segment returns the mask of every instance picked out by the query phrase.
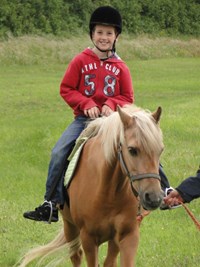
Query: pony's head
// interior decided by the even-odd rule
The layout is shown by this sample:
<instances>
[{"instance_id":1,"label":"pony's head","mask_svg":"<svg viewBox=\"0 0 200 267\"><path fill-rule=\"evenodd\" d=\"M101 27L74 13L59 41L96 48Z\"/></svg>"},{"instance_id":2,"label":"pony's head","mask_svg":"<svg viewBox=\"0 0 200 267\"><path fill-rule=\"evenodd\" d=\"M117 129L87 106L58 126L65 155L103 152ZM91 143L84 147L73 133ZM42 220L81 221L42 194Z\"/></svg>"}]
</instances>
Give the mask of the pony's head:
<instances>
[{"instance_id":1,"label":"pony's head","mask_svg":"<svg viewBox=\"0 0 200 267\"><path fill-rule=\"evenodd\" d=\"M117 112L112 113L109 117L103 117L96 119L89 124L82 134L82 135L90 138L96 136L101 140L105 158L108 164L115 166L114 165L118 159L117 151L118 151L120 160L121 168L124 174L130 178L133 185L139 196L141 204L145 209L150 210L158 208L163 198L163 193L160 186L159 167L159 159L164 147L163 145L162 134L159 124L162 109L160 107L153 113L143 110L131 105L128 105L123 108L118 107Z\"/></svg>"},{"instance_id":2,"label":"pony's head","mask_svg":"<svg viewBox=\"0 0 200 267\"><path fill-rule=\"evenodd\" d=\"M152 210L159 207L163 198L163 192L160 185L159 166L159 159L164 147L163 145L162 134L161 130L159 126L159 122L161 115L161 106L153 113L142 110L137 110L133 113L127 110L118 107L118 111L123 127L123 131L120 138L120 161L123 171L130 179L133 186L134 190L138 194L142 207L148 210Z\"/></svg>"}]
</instances>

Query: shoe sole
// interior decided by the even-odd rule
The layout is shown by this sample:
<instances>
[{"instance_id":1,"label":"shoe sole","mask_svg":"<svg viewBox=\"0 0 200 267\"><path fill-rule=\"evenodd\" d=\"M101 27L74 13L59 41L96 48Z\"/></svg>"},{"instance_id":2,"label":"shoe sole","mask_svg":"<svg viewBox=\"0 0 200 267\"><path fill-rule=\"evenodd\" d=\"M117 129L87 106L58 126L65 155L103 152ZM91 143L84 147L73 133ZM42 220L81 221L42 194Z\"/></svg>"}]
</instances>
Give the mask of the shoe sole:
<instances>
[{"instance_id":1,"label":"shoe sole","mask_svg":"<svg viewBox=\"0 0 200 267\"><path fill-rule=\"evenodd\" d=\"M47 220L37 219L36 218L24 215L23 216L24 218L32 220L41 222L45 222L48 223L48 221ZM52 217L51 222L58 222L58 219L54 217Z\"/></svg>"}]
</instances>

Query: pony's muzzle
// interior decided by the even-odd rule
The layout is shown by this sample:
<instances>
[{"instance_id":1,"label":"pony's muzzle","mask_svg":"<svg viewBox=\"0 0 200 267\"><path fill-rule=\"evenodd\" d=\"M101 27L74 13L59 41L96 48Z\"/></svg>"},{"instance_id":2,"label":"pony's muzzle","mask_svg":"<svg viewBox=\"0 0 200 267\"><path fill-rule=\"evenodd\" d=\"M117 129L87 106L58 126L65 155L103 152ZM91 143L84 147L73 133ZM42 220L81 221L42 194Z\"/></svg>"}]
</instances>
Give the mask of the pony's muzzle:
<instances>
[{"instance_id":1,"label":"pony's muzzle","mask_svg":"<svg viewBox=\"0 0 200 267\"><path fill-rule=\"evenodd\" d=\"M163 200L164 195L163 191L159 191L161 192L148 192L144 193L143 198L141 198L141 203L144 209L149 210L154 210L160 207L161 204Z\"/></svg>"}]
</instances>

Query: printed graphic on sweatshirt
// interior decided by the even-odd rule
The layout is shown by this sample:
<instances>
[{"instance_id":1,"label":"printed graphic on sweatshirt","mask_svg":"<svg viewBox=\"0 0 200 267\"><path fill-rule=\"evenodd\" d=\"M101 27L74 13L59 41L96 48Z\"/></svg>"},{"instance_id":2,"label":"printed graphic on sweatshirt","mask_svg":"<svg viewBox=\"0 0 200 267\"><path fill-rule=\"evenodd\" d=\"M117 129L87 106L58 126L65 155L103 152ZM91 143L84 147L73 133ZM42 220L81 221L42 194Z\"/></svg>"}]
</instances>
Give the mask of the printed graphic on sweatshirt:
<instances>
[{"instance_id":1,"label":"printed graphic on sweatshirt","mask_svg":"<svg viewBox=\"0 0 200 267\"><path fill-rule=\"evenodd\" d=\"M97 64L94 62L95 63L90 63L83 66L81 70L82 74L85 74L83 73L88 72L94 70L98 70ZM117 76L120 72L120 69L115 66L111 65L113 64L106 63L104 66L105 70L108 71L112 72L113 74Z\"/></svg>"},{"instance_id":2,"label":"printed graphic on sweatshirt","mask_svg":"<svg viewBox=\"0 0 200 267\"><path fill-rule=\"evenodd\" d=\"M116 78L115 76L107 75L104 79L104 88L102 88L103 93L107 96L113 96L115 93ZM85 75L85 86L87 86L87 89L85 89L85 94L88 96L93 96L96 90L95 81L96 75L94 74L88 74L90 75Z\"/></svg>"},{"instance_id":3,"label":"printed graphic on sweatshirt","mask_svg":"<svg viewBox=\"0 0 200 267\"><path fill-rule=\"evenodd\" d=\"M116 76L118 76L120 72L120 69L115 66L115 65L107 63L105 65L102 61L99 66L98 66L96 62L90 62L92 63L85 64L81 69L81 71L84 76L85 73L84 80L84 85L88 88L84 89L85 95L90 96L94 95L96 90L102 90L105 96L114 96L115 94ZM103 80L104 87L102 88L97 88L96 85L96 76L94 72L103 67L105 73L104 82Z\"/></svg>"}]
</instances>

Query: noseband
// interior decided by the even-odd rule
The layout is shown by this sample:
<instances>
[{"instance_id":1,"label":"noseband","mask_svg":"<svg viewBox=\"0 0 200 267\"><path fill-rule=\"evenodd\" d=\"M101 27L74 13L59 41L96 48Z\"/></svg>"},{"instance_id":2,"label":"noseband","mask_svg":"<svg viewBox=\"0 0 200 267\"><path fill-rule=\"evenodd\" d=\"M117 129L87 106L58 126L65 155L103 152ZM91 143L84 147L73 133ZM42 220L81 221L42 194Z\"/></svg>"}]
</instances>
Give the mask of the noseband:
<instances>
[{"instance_id":1,"label":"noseband","mask_svg":"<svg viewBox=\"0 0 200 267\"><path fill-rule=\"evenodd\" d=\"M133 182L137 180L145 179L148 178L152 178L156 179L161 180L160 175L155 173L148 173L138 174L134 175L130 173L127 167L123 157L122 150L122 145L120 144L118 148L118 156L120 163L120 164L124 170L126 174L129 178L131 183L131 187L133 192L136 197L138 197L138 193L133 186L132 183Z\"/></svg>"}]
</instances>

